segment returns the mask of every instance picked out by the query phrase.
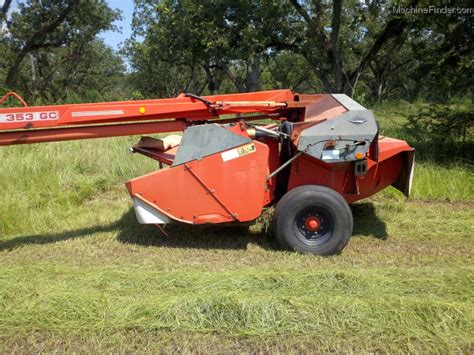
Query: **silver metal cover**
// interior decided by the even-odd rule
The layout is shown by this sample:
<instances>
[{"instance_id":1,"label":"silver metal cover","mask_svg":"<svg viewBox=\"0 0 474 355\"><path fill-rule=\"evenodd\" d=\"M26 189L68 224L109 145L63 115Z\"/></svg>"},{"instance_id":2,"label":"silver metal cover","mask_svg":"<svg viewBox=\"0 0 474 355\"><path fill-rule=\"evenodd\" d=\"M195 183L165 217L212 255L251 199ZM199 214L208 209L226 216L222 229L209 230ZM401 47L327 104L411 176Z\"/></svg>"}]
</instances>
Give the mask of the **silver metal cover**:
<instances>
[{"instance_id":1,"label":"silver metal cover","mask_svg":"<svg viewBox=\"0 0 474 355\"><path fill-rule=\"evenodd\" d=\"M235 134L220 125L214 124L208 124L206 125L192 126L187 128L184 132L183 138L180 145L174 160L172 166L176 166L194 160L220 152L240 146L251 142L251 139Z\"/></svg>"},{"instance_id":2,"label":"silver metal cover","mask_svg":"<svg viewBox=\"0 0 474 355\"><path fill-rule=\"evenodd\" d=\"M304 151L315 158L328 162L354 161L357 160L355 156L358 152L365 154L376 136L378 131L378 127L372 112L364 109L362 110L351 110L329 120L320 123L302 131L298 146L298 151ZM333 140L336 144L328 150L327 144Z\"/></svg>"}]
</instances>

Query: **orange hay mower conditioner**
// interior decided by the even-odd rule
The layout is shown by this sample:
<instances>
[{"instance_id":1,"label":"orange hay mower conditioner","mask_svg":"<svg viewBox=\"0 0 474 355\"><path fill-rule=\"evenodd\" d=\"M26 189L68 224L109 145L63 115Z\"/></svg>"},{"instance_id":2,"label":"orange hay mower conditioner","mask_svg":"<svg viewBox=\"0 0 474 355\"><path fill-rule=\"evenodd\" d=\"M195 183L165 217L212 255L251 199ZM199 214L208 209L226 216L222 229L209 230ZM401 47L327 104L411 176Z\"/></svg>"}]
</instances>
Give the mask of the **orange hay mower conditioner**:
<instances>
[{"instance_id":1,"label":"orange hay mower conditioner","mask_svg":"<svg viewBox=\"0 0 474 355\"><path fill-rule=\"evenodd\" d=\"M177 98L120 102L30 107L16 94L10 93L1 100L0 104L13 94L24 106L0 109L0 145L8 145L184 131L182 136L171 136L161 139L143 137L131 150L158 161L161 169L128 181L126 186L132 198L138 222L145 224L185 223L197 225L212 224L240 224L255 221L265 207L276 205L273 221L273 228L276 238L283 247L301 252L324 255L340 252L347 243L352 233L353 221L349 203L368 197L391 184L409 196L414 162L414 150L404 141L379 136L377 123L372 113L347 96L339 94L309 95L294 94L290 89L261 92L200 97L192 94L181 94Z\"/></svg>"}]
</instances>

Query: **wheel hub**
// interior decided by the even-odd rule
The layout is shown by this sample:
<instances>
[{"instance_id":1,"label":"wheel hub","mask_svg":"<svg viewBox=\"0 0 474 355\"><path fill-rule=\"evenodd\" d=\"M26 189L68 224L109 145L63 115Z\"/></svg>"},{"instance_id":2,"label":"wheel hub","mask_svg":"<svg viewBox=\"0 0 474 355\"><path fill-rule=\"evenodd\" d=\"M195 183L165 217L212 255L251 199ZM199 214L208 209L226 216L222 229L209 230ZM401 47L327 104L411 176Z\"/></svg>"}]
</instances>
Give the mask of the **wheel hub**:
<instances>
[{"instance_id":1,"label":"wheel hub","mask_svg":"<svg viewBox=\"0 0 474 355\"><path fill-rule=\"evenodd\" d=\"M320 219L315 216L311 216L307 218L306 217L305 224L306 229L312 232L315 232L320 228L321 224Z\"/></svg>"},{"instance_id":2,"label":"wheel hub","mask_svg":"<svg viewBox=\"0 0 474 355\"><path fill-rule=\"evenodd\" d=\"M319 208L311 207L302 211L296 216L295 225L298 232L297 234L307 242L312 243L321 243L330 238L333 230L333 219L329 217L328 213Z\"/></svg>"}]
</instances>

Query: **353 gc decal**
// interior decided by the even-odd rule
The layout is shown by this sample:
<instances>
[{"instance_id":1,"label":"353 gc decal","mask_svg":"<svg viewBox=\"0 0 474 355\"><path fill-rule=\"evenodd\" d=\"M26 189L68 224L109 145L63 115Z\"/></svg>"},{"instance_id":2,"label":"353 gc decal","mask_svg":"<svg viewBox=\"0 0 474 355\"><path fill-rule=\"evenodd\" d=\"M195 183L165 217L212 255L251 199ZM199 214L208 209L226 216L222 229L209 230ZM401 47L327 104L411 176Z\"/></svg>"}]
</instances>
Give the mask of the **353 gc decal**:
<instances>
[{"instance_id":1,"label":"353 gc decal","mask_svg":"<svg viewBox=\"0 0 474 355\"><path fill-rule=\"evenodd\" d=\"M27 122L32 121L43 121L58 120L60 117L58 111L47 111L43 112L30 112L16 113L0 114L0 122L5 123Z\"/></svg>"}]
</instances>

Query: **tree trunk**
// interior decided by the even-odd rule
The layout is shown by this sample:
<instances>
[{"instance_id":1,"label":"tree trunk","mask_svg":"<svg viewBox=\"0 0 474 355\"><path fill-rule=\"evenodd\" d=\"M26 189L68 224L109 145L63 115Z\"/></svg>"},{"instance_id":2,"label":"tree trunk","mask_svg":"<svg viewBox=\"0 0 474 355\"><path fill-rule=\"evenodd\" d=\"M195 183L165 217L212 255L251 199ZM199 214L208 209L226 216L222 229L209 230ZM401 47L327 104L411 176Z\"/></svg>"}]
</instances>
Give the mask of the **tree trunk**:
<instances>
[{"instance_id":1,"label":"tree trunk","mask_svg":"<svg viewBox=\"0 0 474 355\"><path fill-rule=\"evenodd\" d=\"M33 96L36 98L38 95L38 89L36 73L36 67L35 58L31 52L29 55L30 59L31 73L31 83Z\"/></svg>"},{"instance_id":2,"label":"tree trunk","mask_svg":"<svg viewBox=\"0 0 474 355\"><path fill-rule=\"evenodd\" d=\"M207 80L207 86L210 94L213 95L216 90L217 90L217 86L215 78L212 72L208 63L203 66L203 67L205 71Z\"/></svg>"},{"instance_id":3,"label":"tree trunk","mask_svg":"<svg viewBox=\"0 0 474 355\"><path fill-rule=\"evenodd\" d=\"M343 88L343 66L342 59L340 53L339 43L338 39L341 19L342 5L342 0L333 0L333 10L331 24L332 31L330 36L331 50L327 53L330 55L334 72L335 88Z\"/></svg>"},{"instance_id":4,"label":"tree trunk","mask_svg":"<svg viewBox=\"0 0 474 355\"><path fill-rule=\"evenodd\" d=\"M260 77L261 70L260 67L261 61L260 57L257 53L250 61L249 68L247 72L246 79L246 92L252 92L257 91Z\"/></svg>"},{"instance_id":5,"label":"tree trunk","mask_svg":"<svg viewBox=\"0 0 474 355\"><path fill-rule=\"evenodd\" d=\"M7 19L7 14L11 5L12 1L13 0L4 0L3 5L1 8L0 28L4 20L6 23Z\"/></svg>"}]
</instances>

